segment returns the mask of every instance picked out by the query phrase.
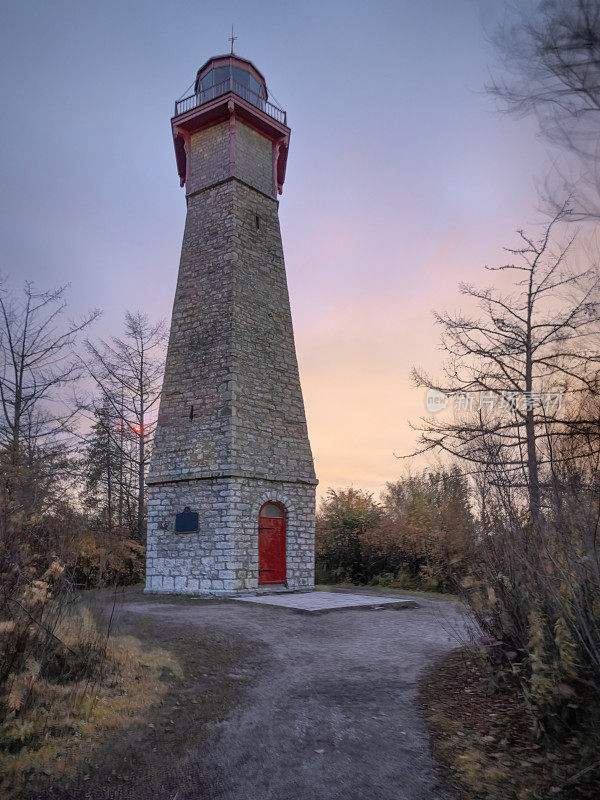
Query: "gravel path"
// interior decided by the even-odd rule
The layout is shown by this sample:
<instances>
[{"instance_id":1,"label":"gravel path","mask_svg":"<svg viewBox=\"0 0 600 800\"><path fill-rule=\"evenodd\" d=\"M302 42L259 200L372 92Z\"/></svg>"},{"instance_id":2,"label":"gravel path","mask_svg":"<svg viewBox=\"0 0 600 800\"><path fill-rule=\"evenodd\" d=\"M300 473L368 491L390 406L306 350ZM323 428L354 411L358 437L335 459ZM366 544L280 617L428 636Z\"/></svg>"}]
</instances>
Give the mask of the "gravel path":
<instances>
[{"instance_id":1,"label":"gravel path","mask_svg":"<svg viewBox=\"0 0 600 800\"><path fill-rule=\"evenodd\" d=\"M456 633L462 631L462 619L454 602L418 598L419 608L368 610L343 610L313 617L282 609L230 602L178 605L166 599L126 603L124 610L127 616L151 618L154 626L183 626L189 638L208 636L221 640L258 644L247 659L239 664L230 679L247 681L241 700L224 719L212 725L212 735L203 744L202 761L211 774L210 800L363 800L448 799L428 751L428 738L415 700L420 671L457 644ZM177 800L208 796L198 787L197 794L189 784L178 793Z\"/></svg>"},{"instance_id":2,"label":"gravel path","mask_svg":"<svg viewBox=\"0 0 600 800\"><path fill-rule=\"evenodd\" d=\"M169 648L182 667L183 679L166 674L167 694L148 710L144 717L104 738L71 779L31 788L27 800L307 800L451 800L429 752L428 738L416 700L420 674L437 658L458 645L457 634L464 636L463 620L456 602L418 597L417 608L345 609L317 615L248 603L147 596L136 590L124 591L114 632L135 635L150 647ZM97 595L97 600L110 610L110 596Z\"/></svg>"}]
</instances>

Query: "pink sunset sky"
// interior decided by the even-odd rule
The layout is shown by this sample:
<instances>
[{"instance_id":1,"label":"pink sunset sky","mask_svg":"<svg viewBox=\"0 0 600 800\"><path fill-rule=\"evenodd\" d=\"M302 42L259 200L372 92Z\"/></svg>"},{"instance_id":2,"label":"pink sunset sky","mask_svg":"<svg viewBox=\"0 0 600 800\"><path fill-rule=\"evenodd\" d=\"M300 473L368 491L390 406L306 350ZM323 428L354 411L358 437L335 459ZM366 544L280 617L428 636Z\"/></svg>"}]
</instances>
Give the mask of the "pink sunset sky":
<instances>
[{"instance_id":1,"label":"pink sunset sky","mask_svg":"<svg viewBox=\"0 0 600 800\"><path fill-rule=\"evenodd\" d=\"M184 192L179 188L169 124L172 107L207 57L226 51L232 20L236 27L236 52L252 60L264 74L274 99L287 109L292 138L280 214L301 376L320 490L351 485L376 492L410 468L394 455L411 453L416 441L408 423L425 413L424 392L411 386L410 373L413 364L435 373L443 359L430 310L459 308L458 281L487 282L482 266L503 261L502 247L516 244L516 229L540 223L535 181L543 178L551 157L537 137L534 122L503 117L483 89L495 60L488 36L504 13L504 3L436 0L425 2L222 2L77 2L28 0L3 7L1 31L2 70L0 268L15 284L28 277L43 289L70 282L69 297L73 315L98 305L105 311L92 336L118 334L125 309L140 308L153 318L170 317L185 213Z\"/></svg>"}]
</instances>

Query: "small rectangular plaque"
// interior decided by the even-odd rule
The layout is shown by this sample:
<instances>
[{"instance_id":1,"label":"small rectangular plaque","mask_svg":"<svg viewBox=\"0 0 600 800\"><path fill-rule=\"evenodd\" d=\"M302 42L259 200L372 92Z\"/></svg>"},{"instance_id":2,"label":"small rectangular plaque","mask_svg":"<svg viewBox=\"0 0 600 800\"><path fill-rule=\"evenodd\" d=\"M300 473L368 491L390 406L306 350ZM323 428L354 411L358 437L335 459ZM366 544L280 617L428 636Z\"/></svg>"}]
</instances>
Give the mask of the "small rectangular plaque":
<instances>
[{"instance_id":1,"label":"small rectangular plaque","mask_svg":"<svg viewBox=\"0 0 600 800\"><path fill-rule=\"evenodd\" d=\"M183 512L178 513L176 516L175 527L175 531L179 533L198 532L198 518L199 516L197 512L192 512L189 507L185 507Z\"/></svg>"}]
</instances>

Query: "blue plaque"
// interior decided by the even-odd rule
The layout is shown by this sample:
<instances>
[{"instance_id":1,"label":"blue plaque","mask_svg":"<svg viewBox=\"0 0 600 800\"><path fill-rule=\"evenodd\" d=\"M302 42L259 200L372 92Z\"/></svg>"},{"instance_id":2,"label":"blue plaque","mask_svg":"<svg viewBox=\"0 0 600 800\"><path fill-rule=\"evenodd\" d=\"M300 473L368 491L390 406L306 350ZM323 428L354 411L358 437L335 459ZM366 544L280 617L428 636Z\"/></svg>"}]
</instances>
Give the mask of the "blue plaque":
<instances>
[{"instance_id":1,"label":"blue plaque","mask_svg":"<svg viewBox=\"0 0 600 800\"><path fill-rule=\"evenodd\" d=\"M192 512L189 507L185 507L183 512L176 514L176 520L175 529L177 533L198 532L198 512Z\"/></svg>"}]
</instances>

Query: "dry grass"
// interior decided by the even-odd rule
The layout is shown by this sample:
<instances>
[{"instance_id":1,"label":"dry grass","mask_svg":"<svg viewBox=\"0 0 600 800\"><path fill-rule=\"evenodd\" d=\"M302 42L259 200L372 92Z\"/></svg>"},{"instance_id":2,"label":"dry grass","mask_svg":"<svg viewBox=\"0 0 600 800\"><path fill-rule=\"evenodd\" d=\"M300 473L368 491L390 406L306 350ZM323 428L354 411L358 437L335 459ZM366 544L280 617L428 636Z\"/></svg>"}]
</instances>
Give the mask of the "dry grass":
<instances>
[{"instance_id":1,"label":"dry grass","mask_svg":"<svg viewBox=\"0 0 600 800\"><path fill-rule=\"evenodd\" d=\"M434 754L446 769L449 781L459 796L468 800L540 800L554 796L563 800L596 800L600 795L600 764L596 764L598 756L598 736L577 736L552 744L535 737L534 720L516 682L496 684L493 670L484 655L468 650L453 653L437 664L423 681L421 698L432 734Z\"/></svg>"},{"instance_id":2,"label":"dry grass","mask_svg":"<svg viewBox=\"0 0 600 800\"><path fill-rule=\"evenodd\" d=\"M108 639L100 678L92 683L86 678L65 685L45 678L20 677L21 684L27 679L31 684L30 689L34 694L24 715L19 715L19 709L13 709L0 727L2 746L0 753L0 788L5 797L18 796L35 777L50 776L55 779L71 776L110 732L130 726L140 719L148 708L157 703L167 690L168 684L161 679L166 674L181 677L181 669L177 661L166 651L157 647L148 650L132 635ZM89 610L83 608L65 617L58 631L64 644L80 642L94 635L95 626Z\"/></svg>"}]
</instances>

